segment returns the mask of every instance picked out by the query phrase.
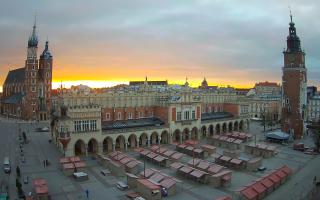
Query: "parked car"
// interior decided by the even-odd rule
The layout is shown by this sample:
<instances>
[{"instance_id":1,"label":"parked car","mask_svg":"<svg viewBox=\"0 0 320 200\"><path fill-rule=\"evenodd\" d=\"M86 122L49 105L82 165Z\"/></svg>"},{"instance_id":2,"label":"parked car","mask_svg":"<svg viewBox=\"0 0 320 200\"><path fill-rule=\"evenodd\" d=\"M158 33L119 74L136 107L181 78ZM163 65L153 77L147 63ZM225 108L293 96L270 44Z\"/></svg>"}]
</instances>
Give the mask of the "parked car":
<instances>
[{"instance_id":1,"label":"parked car","mask_svg":"<svg viewBox=\"0 0 320 200\"><path fill-rule=\"evenodd\" d=\"M28 184L28 176L24 176L23 178L23 182L24 184Z\"/></svg>"},{"instance_id":2,"label":"parked car","mask_svg":"<svg viewBox=\"0 0 320 200\"><path fill-rule=\"evenodd\" d=\"M41 128L37 128L36 131L39 132L49 132L49 128L47 127L43 127Z\"/></svg>"},{"instance_id":3,"label":"parked car","mask_svg":"<svg viewBox=\"0 0 320 200\"><path fill-rule=\"evenodd\" d=\"M3 162L4 170L5 173L10 173L11 171L11 166L9 157L5 157Z\"/></svg>"},{"instance_id":4,"label":"parked car","mask_svg":"<svg viewBox=\"0 0 320 200\"><path fill-rule=\"evenodd\" d=\"M257 170L262 172L266 170L266 167L265 166L261 166L258 168L259 169Z\"/></svg>"},{"instance_id":5,"label":"parked car","mask_svg":"<svg viewBox=\"0 0 320 200\"><path fill-rule=\"evenodd\" d=\"M305 150L304 143L295 143L293 146L293 148L294 150L303 151Z\"/></svg>"},{"instance_id":6,"label":"parked car","mask_svg":"<svg viewBox=\"0 0 320 200\"><path fill-rule=\"evenodd\" d=\"M117 188L121 190L125 190L128 189L128 185L125 183L121 181L119 181L119 183L118 181L116 185L117 187Z\"/></svg>"}]
</instances>

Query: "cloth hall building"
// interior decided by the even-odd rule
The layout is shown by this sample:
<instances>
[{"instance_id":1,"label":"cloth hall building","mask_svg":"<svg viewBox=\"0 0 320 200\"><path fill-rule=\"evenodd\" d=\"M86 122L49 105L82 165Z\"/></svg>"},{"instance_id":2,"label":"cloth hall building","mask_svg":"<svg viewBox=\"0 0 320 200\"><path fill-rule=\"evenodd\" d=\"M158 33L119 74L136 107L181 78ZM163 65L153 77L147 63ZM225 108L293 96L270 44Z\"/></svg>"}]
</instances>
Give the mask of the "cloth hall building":
<instances>
[{"instance_id":1,"label":"cloth hall building","mask_svg":"<svg viewBox=\"0 0 320 200\"><path fill-rule=\"evenodd\" d=\"M116 149L120 150L148 146L156 144L175 143L180 143L186 140L202 138L233 131L246 131L249 127L249 103L245 102L239 101L236 91L230 88L204 89L196 89L189 87L187 82L184 86L172 85L148 85L148 81L141 85L134 85L97 92L91 91L90 93L64 89L60 91L58 99L59 109L57 113L56 123L52 126L54 141L62 152L63 150L66 156L79 155L84 155L111 151Z\"/></svg>"}]
</instances>

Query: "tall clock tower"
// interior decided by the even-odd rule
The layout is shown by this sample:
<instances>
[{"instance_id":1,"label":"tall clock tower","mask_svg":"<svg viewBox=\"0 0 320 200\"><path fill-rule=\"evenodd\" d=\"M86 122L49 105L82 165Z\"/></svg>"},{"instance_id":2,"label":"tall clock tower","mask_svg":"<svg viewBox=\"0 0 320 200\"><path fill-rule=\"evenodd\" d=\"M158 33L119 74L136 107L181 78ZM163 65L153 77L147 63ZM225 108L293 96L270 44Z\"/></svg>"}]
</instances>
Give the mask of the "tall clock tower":
<instances>
[{"instance_id":1,"label":"tall clock tower","mask_svg":"<svg viewBox=\"0 0 320 200\"><path fill-rule=\"evenodd\" d=\"M303 136L304 124L304 119L306 107L307 85L307 70L305 64L305 52L301 49L300 40L297 35L295 25L292 20L292 16L290 13L289 34L287 37L287 48L283 51L284 57L284 65L282 69L283 70L282 81L282 131L289 133L293 135L295 139L299 139Z\"/></svg>"}]
</instances>

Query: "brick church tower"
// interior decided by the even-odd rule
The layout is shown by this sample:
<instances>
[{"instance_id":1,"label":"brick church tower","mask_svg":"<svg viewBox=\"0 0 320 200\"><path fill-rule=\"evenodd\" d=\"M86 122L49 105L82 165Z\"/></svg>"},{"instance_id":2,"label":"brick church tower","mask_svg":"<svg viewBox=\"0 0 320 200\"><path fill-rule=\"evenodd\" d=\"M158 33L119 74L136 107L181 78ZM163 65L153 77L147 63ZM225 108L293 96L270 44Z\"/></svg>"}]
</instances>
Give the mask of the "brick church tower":
<instances>
[{"instance_id":1,"label":"brick church tower","mask_svg":"<svg viewBox=\"0 0 320 200\"><path fill-rule=\"evenodd\" d=\"M291 20L289 24L289 34L287 37L287 48L283 51L284 57L284 63L282 79L282 131L292 134L296 140L303 136L304 124L304 118L306 106L307 84L307 70L305 64L305 54L303 50L301 50L300 40L296 33L295 25L292 20L292 15L290 14Z\"/></svg>"},{"instance_id":2,"label":"brick church tower","mask_svg":"<svg viewBox=\"0 0 320 200\"><path fill-rule=\"evenodd\" d=\"M37 119L38 107L38 92L37 88L38 76L38 61L37 57L38 43L38 38L36 34L36 22L33 27L33 30L31 36L29 37L27 51L27 58L25 62L25 100L24 104L27 105L22 109L25 109L25 114L26 114L25 118L30 119Z\"/></svg>"},{"instance_id":3,"label":"brick church tower","mask_svg":"<svg viewBox=\"0 0 320 200\"><path fill-rule=\"evenodd\" d=\"M51 109L51 100L52 80L52 56L49 50L49 43L47 40L46 43L45 48L43 52L40 56L39 65L39 77L38 79L40 80L39 85L39 95L38 93L39 99L39 114L38 118L41 120L47 120L50 114L49 112Z\"/></svg>"}]
</instances>

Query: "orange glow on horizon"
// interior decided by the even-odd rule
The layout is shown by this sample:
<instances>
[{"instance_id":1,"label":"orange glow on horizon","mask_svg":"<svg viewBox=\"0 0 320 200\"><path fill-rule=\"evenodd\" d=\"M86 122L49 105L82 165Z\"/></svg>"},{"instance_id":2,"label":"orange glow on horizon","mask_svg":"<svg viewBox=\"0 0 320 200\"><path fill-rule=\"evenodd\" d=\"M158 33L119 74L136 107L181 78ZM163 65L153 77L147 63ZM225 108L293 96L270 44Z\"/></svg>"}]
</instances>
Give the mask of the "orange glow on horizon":
<instances>
[{"instance_id":1,"label":"orange glow on horizon","mask_svg":"<svg viewBox=\"0 0 320 200\"><path fill-rule=\"evenodd\" d=\"M64 88L69 88L72 86L81 85L79 84L90 86L88 87L95 88L112 87L121 84L129 84L129 81L143 81L143 79L132 79L130 80L64 80L60 81L54 80L52 84L53 89L56 89L61 87L61 83ZM228 87L243 88L253 88L253 86L252 85L238 84L237 83L231 84L221 83L208 82L209 87L210 86ZM201 85L202 80L200 81L188 81L189 85L190 86L196 88ZM181 80L173 81L168 80L169 85L170 84L176 84L183 85L185 82L185 80ZM166 80L164 79L155 79L158 80ZM152 80L147 79L151 82Z\"/></svg>"}]
</instances>

